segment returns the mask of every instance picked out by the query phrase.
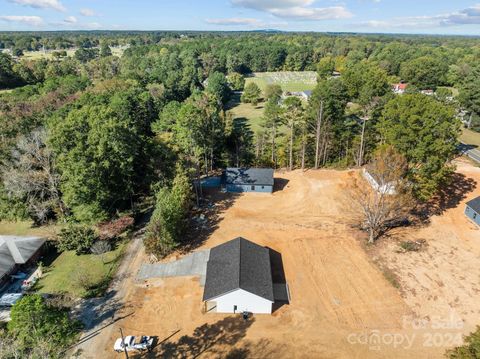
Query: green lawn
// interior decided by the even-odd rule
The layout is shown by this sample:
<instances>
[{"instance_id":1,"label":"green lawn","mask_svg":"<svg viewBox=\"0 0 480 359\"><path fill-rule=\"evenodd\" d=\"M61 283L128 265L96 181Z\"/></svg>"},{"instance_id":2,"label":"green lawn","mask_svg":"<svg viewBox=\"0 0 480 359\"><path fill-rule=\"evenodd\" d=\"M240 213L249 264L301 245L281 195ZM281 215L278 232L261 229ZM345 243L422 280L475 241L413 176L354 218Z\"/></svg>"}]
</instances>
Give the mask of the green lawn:
<instances>
[{"instance_id":1,"label":"green lawn","mask_svg":"<svg viewBox=\"0 0 480 359\"><path fill-rule=\"evenodd\" d=\"M314 89L317 83L316 77L316 73L312 71L296 72L288 72L262 72L254 73L252 77L246 78L246 83L255 82L263 92L268 84L279 84L285 92L286 91L295 92Z\"/></svg>"},{"instance_id":2,"label":"green lawn","mask_svg":"<svg viewBox=\"0 0 480 359\"><path fill-rule=\"evenodd\" d=\"M52 237L56 234L60 227L59 225L47 225L39 227L34 227L33 222L29 221L20 221L16 222L0 221L0 235L5 235L28 236L33 236Z\"/></svg>"},{"instance_id":3,"label":"green lawn","mask_svg":"<svg viewBox=\"0 0 480 359\"><path fill-rule=\"evenodd\" d=\"M461 141L466 144L480 147L480 133L467 129L464 128L460 137L460 141Z\"/></svg>"},{"instance_id":4,"label":"green lawn","mask_svg":"<svg viewBox=\"0 0 480 359\"><path fill-rule=\"evenodd\" d=\"M90 254L77 256L74 251L67 251L62 253L49 264L49 258L45 258L45 267L43 276L36 285L36 289L41 293L68 293L76 297L81 297L86 295L87 291L81 284L81 282L87 280L92 287L99 287L109 282L110 277L115 271L118 266L121 257L126 246L126 241L122 241L115 250L109 252L104 255L104 264L100 256Z\"/></svg>"},{"instance_id":5,"label":"green lawn","mask_svg":"<svg viewBox=\"0 0 480 359\"><path fill-rule=\"evenodd\" d=\"M254 133L261 128L261 124L264 110L264 102L260 103L256 106L249 104L240 102L240 95L234 95L231 100L227 105L228 112L233 114L234 119L246 119L251 129Z\"/></svg>"}]
</instances>

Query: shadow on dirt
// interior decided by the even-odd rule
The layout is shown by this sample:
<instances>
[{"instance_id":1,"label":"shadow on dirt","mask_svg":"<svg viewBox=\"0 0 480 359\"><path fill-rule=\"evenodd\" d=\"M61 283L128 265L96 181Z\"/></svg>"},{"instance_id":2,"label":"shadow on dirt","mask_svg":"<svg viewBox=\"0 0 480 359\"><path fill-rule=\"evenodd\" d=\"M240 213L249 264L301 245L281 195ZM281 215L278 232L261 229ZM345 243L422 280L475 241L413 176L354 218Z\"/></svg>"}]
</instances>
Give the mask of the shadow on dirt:
<instances>
[{"instance_id":1,"label":"shadow on dirt","mask_svg":"<svg viewBox=\"0 0 480 359\"><path fill-rule=\"evenodd\" d=\"M435 215L440 215L444 213L448 210L459 206L463 200L467 198L471 192L475 190L477 186L477 182L471 178L467 178L465 175L458 173L454 173L449 183L440 189L439 193L428 202L418 207L414 213L420 220L428 222L429 218Z\"/></svg>"},{"instance_id":2,"label":"shadow on dirt","mask_svg":"<svg viewBox=\"0 0 480 359\"><path fill-rule=\"evenodd\" d=\"M189 230L187 232L182 246L180 249L182 253L187 253L201 246L211 235L217 228L221 220L221 214L233 205L235 201L240 195L235 193L224 193L217 189L204 190L204 199L202 200L201 207L195 208L192 212L188 226Z\"/></svg>"},{"instance_id":3,"label":"shadow on dirt","mask_svg":"<svg viewBox=\"0 0 480 359\"><path fill-rule=\"evenodd\" d=\"M172 334L165 340L160 341L152 350L152 352L133 354L129 356L132 358L196 358L207 352L209 353L208 357L217 357L214 355L221 355L226 352L237 343L245 337L249 327L254 323L255 319L244 320L241 316L230 316L211 324L204 324L196 328L191 335L185 335L181 337L176 341L169 341L176 333Z\"/></svg>"},{"instance_id":4,"label":"shadow on dirt","mask_svg":"<svg viewBox=\"0 0 480 359\"><path fill-rule=\"evenodd\" d=\"M289 180L288 179L280 178L275 178L274 181L274 186L273 191L274 193L277 192L284 190L284 189L287 185L289 182Z\"/></svg>"}]
</instances>

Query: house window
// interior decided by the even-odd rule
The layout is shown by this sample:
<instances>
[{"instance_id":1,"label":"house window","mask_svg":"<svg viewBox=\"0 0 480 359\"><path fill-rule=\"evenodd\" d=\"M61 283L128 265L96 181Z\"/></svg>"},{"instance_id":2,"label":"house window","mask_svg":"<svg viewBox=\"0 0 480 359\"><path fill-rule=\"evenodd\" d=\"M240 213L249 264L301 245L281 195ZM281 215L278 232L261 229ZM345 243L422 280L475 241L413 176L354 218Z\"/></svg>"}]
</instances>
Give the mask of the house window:
<instances>
[{"instance_id":1,"label":"house window","mask_svg":"<svg viewBox=\"0 0 480 359\"><path fill-rule=\"evenodd\" d=\"M476 219L477 217L477 213L474 213L473 215L473 219Z\"/></svg>"},{"instance_id":2,"label":"house window","mask_svg":"<svg viewBox=\"0 0 480 359\"><path fill-rule=\"evenodd\" d=\"M262 189L264 189L264 186L261 186Z\"/></svg>"},{"instance_id":3,"label":"house window","mask_svg":"<svg viewBox=\"0 0 480 359\"><path fill-rule=\"evenodd\" d=\"M252 192L253 191L255 191L255 187L253 184L251 187Z\"/></svg>"}]
</instances>

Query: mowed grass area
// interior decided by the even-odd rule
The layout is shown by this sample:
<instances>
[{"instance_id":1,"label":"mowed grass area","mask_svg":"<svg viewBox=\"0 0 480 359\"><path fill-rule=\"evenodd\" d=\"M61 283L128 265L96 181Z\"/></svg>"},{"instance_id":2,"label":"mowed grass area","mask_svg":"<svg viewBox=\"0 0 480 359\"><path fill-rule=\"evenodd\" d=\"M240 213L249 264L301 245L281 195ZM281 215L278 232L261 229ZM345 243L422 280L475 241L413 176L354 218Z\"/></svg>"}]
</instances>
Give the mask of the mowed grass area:
<instances>
[{"instance_id":1,"label":"mowed grass area","mask_svg":"<svg viewBox=\"0 0 480 359\"><path fill-rule=\"evenodd\" d=\"M255 73L246 78L246 83L253 82L257 84L263 92L269 84L279 84L283 91L294 92L313 90L317 83L317 76L315 72L311 71L305 71L303 72L263 72ZM257 105L242 103L240 99L240 94L235 94L227 105L227 111L233 114L234 119L244 120L248 123L250 130L254 133L261 129L262 125L265 103L261 102Z\"/></svg>"},{"instance_id":2,"label":"mowed grass area","mask_svg":"<svg viewBox=\"0 0 480 359\"><path fill-rule=\"evenodd\" d=\"M57 225L47 225L39 227L35 227L31 221L18 221L16 222L0 221L0 235L28 236L54 237L56 233L60 230L61 226Z\"/></svg>"},{"instance_id":3,"label":"mowed grass area","mask_svg":"<svg viewBox=\"0 0 480 359\"><path fill-rule=\"evenodd\" d=\"M314 71L292 72L288 72L260 72L254 73L249 77L246 78L246 83L255 82L263 92L269 84L277 84L282 87L283 91L296 92L309 90L313 90L317 83L317 75Z\"/></svg>"},{"instance_id":4,"label":"mowed grass area","mask_svg":"<svg viewBox=\"0 0 480 359\"><path fill-rule=\"evenodd\" d=\"M25 51L24 54L22 58L30 60L47 59L53 59L53 52L60 51L62 50L55 50L53 51L44 52L42 51ZM122 56L124 51L125 51L126 47L111 47L112 55L120 57ZM70 49L66 50L67 54L68 57L73 57L77 49Z\"/></svg>"},{"instance_id":5,"label":"mowed grass area","mask_svg":"<svg viewBox=\"0 0 480 359\"><path fill-rule=\"evenodd\" d=\"M50 294L61 293L67 293L75 297L85 297L88 293L88 289L86 289L84 283L88 283L90 287L94 288L108 285L111 278L118 266L127 244L124 240L112 251L104 254L103 262L101 256L92 254L76 255L74 251L66 251L57 256L53 255L45 259L45 263L44 274L35 287L39 293L46 293Z\"/></svg>"},{"instance_id":6,"label":"mowed grass area","mask_svg":"<svg viewBox=\"0 0 480 359\"><path fill-rule=\"evenodd\" d=\"M265 103L262 102L255 106L251 104L247 103L241 103L239 94L235 94L227 105L228 112L232 113L234 119L245 119L249 125L251 131L255 132L260 129L261 129L262 119L263 116Z\"/></svg>"},{"instance_id":7,"label":"mowed grass area","mask_svg":"<svg viewBox=\"0 0 480 359\"><path fill-rule=\"evenodd\" d=\"M462 132L462 133L460 137L460 141L468 145L472 145L475 146L480 147L480 133L464 128L463 127Z\"/></svg>"}]
</instances>

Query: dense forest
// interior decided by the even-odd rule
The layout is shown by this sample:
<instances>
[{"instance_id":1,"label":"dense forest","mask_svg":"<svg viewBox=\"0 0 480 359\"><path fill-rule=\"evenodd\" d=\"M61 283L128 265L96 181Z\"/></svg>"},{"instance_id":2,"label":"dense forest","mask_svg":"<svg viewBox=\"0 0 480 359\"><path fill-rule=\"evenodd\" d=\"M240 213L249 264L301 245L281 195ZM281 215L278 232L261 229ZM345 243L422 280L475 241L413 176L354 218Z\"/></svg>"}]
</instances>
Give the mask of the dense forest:
<instances>
[{"instance_id":1,"label":"dense forest","mask_svg":"<svg viewBox=\"0 0 480 359\"><path fill-rule=\"evenodd\" d=\"M113 219L126 212L133 212L147 198L156 196L157 208L153 217L159 223L151 228L147 241L152 252L163 255L176 245L191 198L201 204L201 188L190 185L200 178L228 165L305 168L362 166L381 145L392 145L408 159L414 194L420 200L427 200L448 177L451 169L448 164L455 154L460 121L456 118L462 109L472 128L478 127L480 111L480 43L477 38L412 36L262 33L61 32L57 33L1 33L0 41L0 88L10 89L0 94L0 158L2 169L0 191L0 218L10 220L30 218L38 225L57 220L90 224ZM316 70L319 82L307 104L293 97L283 101L281 88L272 84L263 93L254 85L247 85L241 98L246 102L265 101L262 129L254 133L247 122L234 118L228 110L233 91L242 91L247 77L253 72ZM23 58L23 51L49 50L54 56L35 59ZM410 84L406 95L394 96L391 85L400 81ZM112 55L111 48L125 46L123 56ZM437 90L431 98L418 92L426 89ZM64 49L74 49L74 55L68 57ZM331 77L335 70L341 77Z\"/></svg>"},{"instance_id":2,"label":"dense forest","mask_svg":"<svg viewBox=\"0 0 480 359\"><path fill-rule=\"evenodd\" d=\"M206 205L200 184L204 177L218 173L227 166L265 166L285 169L354 168L375 163L387 168L397 164L409 198L420 204L427 202L451 179L461 126L480 131L480 39L470 37L290 33L267 32L94 32L0 33L0 221L32 221L37 227L58 223L56 246L59 252L68 251L76 255L99 254L105 267L103 255L113 249L98 228L107 228L113 239L123 233L138 219L148 219L144 240L146 251L160 259L184 243L195 210ZM36 294L15 306L1 350L8 352L6 357L61 357L75 338L81 324L70 319L65 309ZM287 94L279 84L272 83L261 89L252 79L252 72L312 71L318 81L308 100ZM263 108L261 119L254 127L251 119L235 116L231 109L240 104ZM76 279L86 289L84 296L102 295L111 278L109 272L95 286L82 276ZM381 224L375 217L369 228L372 243L385 224L385 215ZM389 208L389 218L401 212L395 196ZM404 95L394 94L392 84L409 84ZM41 333L31 319L40 318Z\"/></svg>"}]
</instances>

